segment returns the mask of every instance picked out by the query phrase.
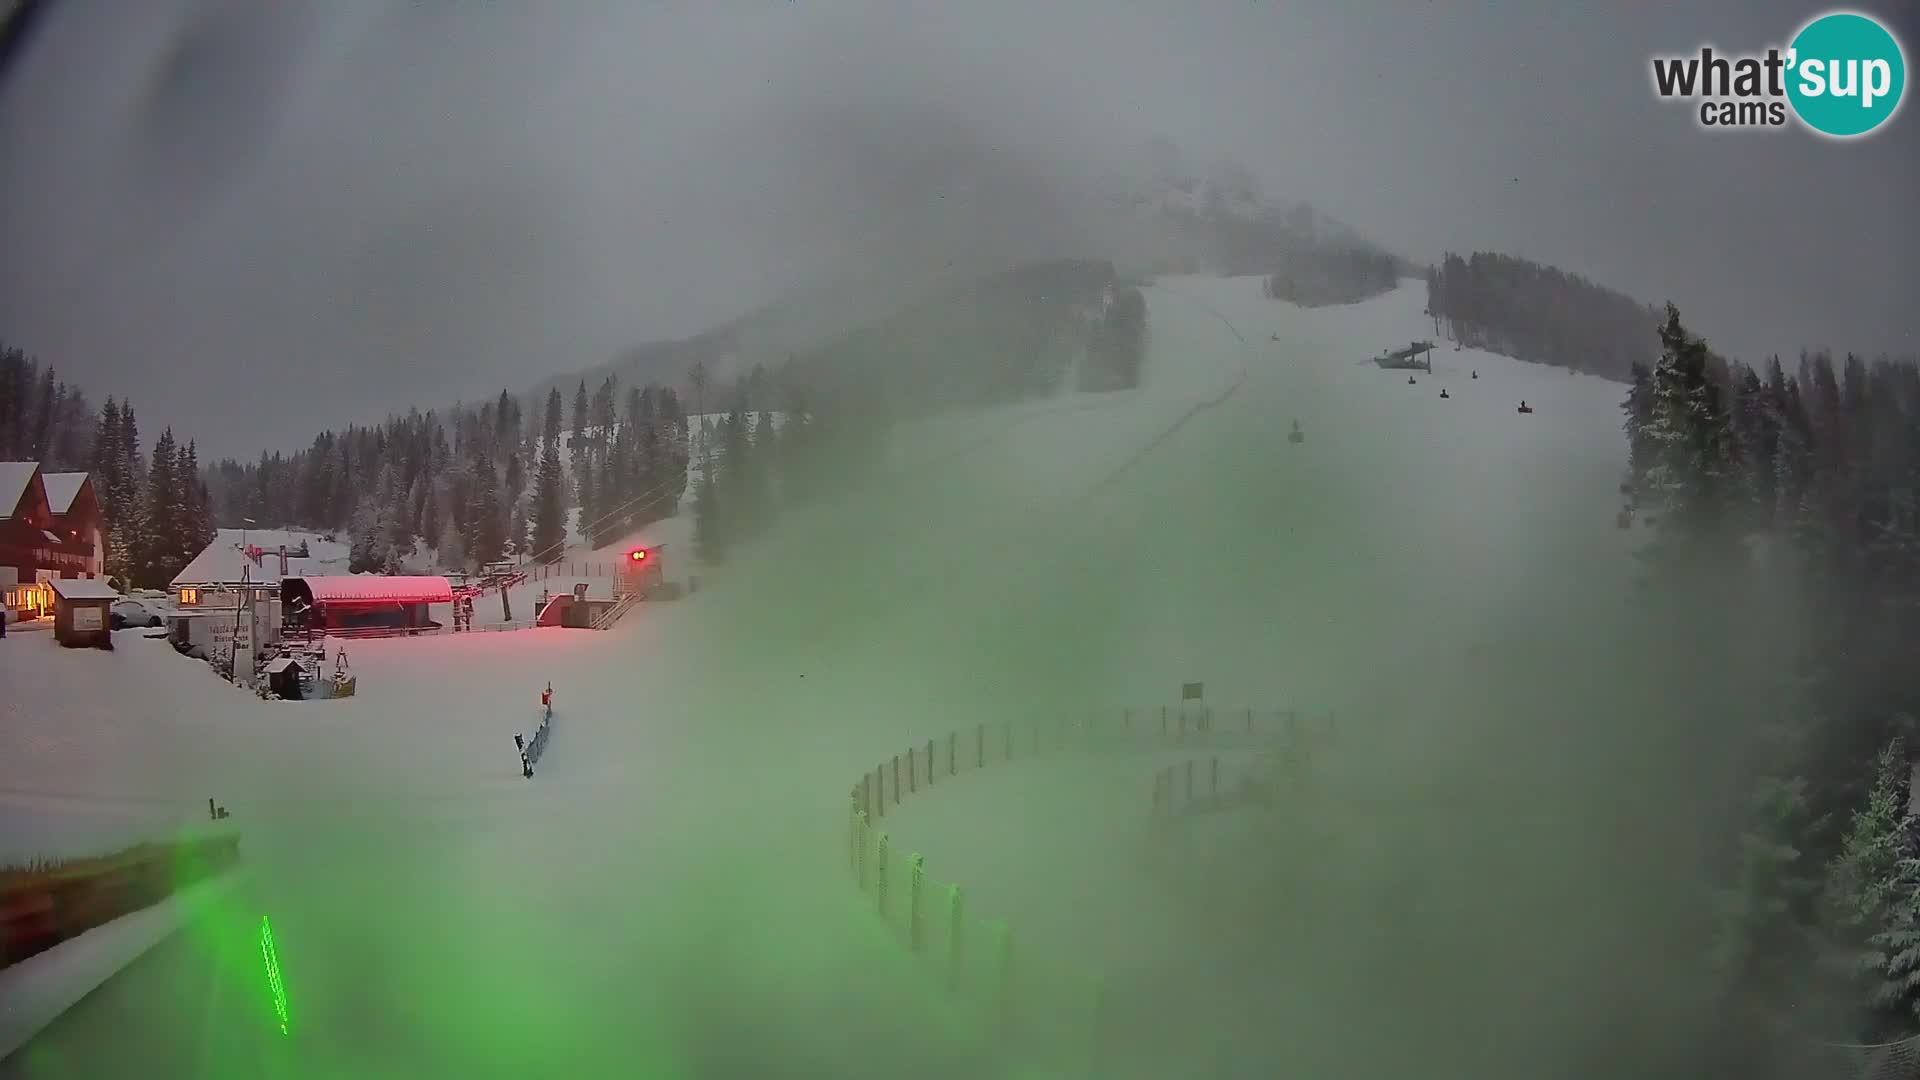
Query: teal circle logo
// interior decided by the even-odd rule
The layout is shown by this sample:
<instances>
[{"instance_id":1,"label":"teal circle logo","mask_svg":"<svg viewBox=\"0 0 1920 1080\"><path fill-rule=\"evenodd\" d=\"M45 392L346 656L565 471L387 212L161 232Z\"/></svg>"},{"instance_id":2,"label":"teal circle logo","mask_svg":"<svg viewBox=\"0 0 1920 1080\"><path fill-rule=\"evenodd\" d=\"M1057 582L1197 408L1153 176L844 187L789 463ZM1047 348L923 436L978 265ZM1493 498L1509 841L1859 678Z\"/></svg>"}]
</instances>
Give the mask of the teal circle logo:
<instances>
[{"instance_id":1,"label":"teal circle logo","mask_svg":"<svg viewBox=\"0 0 1920 1080\"><path fill-rule=\"evenodd\" d=\"M1816 18L1800 30L1790 44L1787 95L1796 114L1810 129L1833 138L1849 138L1867 134L1884 124L1897 112L1903 96L1905 77L1904 55L1898 42L1886 28L1870 17L1850 12L1835 12Z\"/></svg>"}]
</instances>

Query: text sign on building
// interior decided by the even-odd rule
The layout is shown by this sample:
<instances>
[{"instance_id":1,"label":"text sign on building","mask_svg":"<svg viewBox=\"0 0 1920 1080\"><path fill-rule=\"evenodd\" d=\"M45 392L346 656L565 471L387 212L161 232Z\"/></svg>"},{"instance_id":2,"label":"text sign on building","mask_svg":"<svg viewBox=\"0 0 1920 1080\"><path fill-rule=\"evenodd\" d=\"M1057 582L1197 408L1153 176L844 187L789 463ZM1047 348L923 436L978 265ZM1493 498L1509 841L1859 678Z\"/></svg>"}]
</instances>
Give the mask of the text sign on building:
<instances>
[{"instance_id":1,"label":"text sign on building","mask_svg":"<svg viewBox=\"0 0 1920 1080\"><path fill-rule=\"evenodd\" d=\"M1183 701L1203 699L1203 683L1199 682L1182 683L1181 700Z\"/></svg>"},{"instance_id":2,"label":"text sign on building","mask_svg":"<svg viewBox=\"0 0 1920 1080\"><path fill-rule=\"evenodd\" d=\"M74 606L72 610L72 626L74 631L98 631L103 629L102 609L96 606Z\"/></svg>"}]
</instances>

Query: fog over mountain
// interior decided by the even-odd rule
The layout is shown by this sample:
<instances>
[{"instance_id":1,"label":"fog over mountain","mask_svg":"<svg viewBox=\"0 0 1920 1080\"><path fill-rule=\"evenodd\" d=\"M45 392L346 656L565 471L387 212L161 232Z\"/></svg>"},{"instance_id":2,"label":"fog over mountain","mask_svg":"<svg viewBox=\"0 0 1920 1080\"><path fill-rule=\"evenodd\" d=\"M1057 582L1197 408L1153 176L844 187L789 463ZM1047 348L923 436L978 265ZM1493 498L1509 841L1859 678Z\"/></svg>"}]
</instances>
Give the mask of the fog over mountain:
<instances>
[{"instance_id":1,"label":"fog over mountain","mask_svg":"<svg viewBox=\"0 0 1920 1080\"><path fill-rule=\"evenodd\" d=\"M1913 352L1904 270L1920 176L1911 121L1856 146L1827 143L1798 132L1711 137L1649 92L1646 57L1710 40L1737 49L1778 41L1814 8L1788 3L1494 10L1471 4L1171 7L839 4L816 0L745 5L260 4L236 0L64 1L48 6L0 86L0 333L94 390L134 396L146 421L191 430L209 453L246 455L328 425L497 391L601 363L640 342L692 335L825 278L878 313L946 275L1019 257L1127 253L1152 238L1103 208L1120 175L1143 175L1149 138L1168 135L1195 172L1242 160L1270 194L1309 203L1422 262L1450 250L1500 249L1562 266L1650 300L1677 299L1718 348L1745 356L1821 343L1867 351ZM1911 8L1871 4L1912 39Z\"/></svg>"}]
</instances>

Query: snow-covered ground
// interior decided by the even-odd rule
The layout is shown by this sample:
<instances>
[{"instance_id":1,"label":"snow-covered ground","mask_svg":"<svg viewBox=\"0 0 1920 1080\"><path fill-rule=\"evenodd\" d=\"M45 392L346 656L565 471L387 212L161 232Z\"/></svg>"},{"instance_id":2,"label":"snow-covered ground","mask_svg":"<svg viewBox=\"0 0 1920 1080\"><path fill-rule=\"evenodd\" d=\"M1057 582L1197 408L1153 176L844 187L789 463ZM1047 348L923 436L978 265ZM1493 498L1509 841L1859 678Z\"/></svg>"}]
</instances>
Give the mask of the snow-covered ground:
<instances>
[{"instance_id":1,"label":"snow-covered ground","mask_svg":"<svg viewBox=\"0 0 1920 1080\"><path fill-rule=\"evenodd\" d=\"M843 875L844 792L860 771L909 743L985 717L1044 715L1097 702L1160 703L1191 679L1222 700L1391 712L1429 711L1475 690L1462 657L1476 645L1549 648L1552 627L1611 597L1626 569L1611 514L1621 457L1616 385L1476 353L1443 351L1415 387L1364 360L1429 332L1417 285L1361 305L1305 311L1264 299L1257 279L1170 278L1147 289L1152 340L1146 386L940 419L903 433L885 477L787 518L684 601L640 608L609 633L552 630L360 642L349 646L360 696L337 702L265 703L225 686L160 643L119 634L114 653L58 650L46 634L0 643L0 790L15 851L90 847L222 801L243 831L260 908L272 912L301 1032L272 1051L286 1075L592 1074L725 1065L758 1074L900 1075L895 1051L930 1075L980 1075L980 1064L928 1025L933 1015L856 909ZM106 1075L156 1053L205 1075L261 1075L257 1040L208 1033L241 1013L168 986L202 979L235 998L259 992L253 975L184 972L194 952L127 974L151 1014L136 1022L82 1005L47 1038ZM541 687L555 686L556 727L538 778L519 777L510 735L533 728ZM1567 561L1592 560L1581 589L1564 588ZM1401 753L1432 753L1439 734L1409 738ZM1010 829L1027 795L1009 786ZM1296 416L1308 441L1285 441Z\"/></svg>"}]
</instances>

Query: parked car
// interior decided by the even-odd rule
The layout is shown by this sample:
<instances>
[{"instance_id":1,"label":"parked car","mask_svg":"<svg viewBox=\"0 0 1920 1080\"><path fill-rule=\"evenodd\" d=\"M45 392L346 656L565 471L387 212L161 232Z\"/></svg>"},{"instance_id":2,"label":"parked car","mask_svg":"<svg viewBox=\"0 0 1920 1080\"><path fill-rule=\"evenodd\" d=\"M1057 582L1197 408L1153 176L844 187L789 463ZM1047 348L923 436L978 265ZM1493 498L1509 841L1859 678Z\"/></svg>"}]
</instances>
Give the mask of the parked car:
<instances>
[{"instance_id":1,"label":"parked car","mask_svg":"<svg viewBox=\"0 0 1920 1080\"><path fill-rule=\"evenodd\" d=\"M163 619L157 610L144 601L131 599L124 599L113 604L111 612L112 628L117 630L132 627L159 627L163 625Z\"/></svg>"}]
</instances>

